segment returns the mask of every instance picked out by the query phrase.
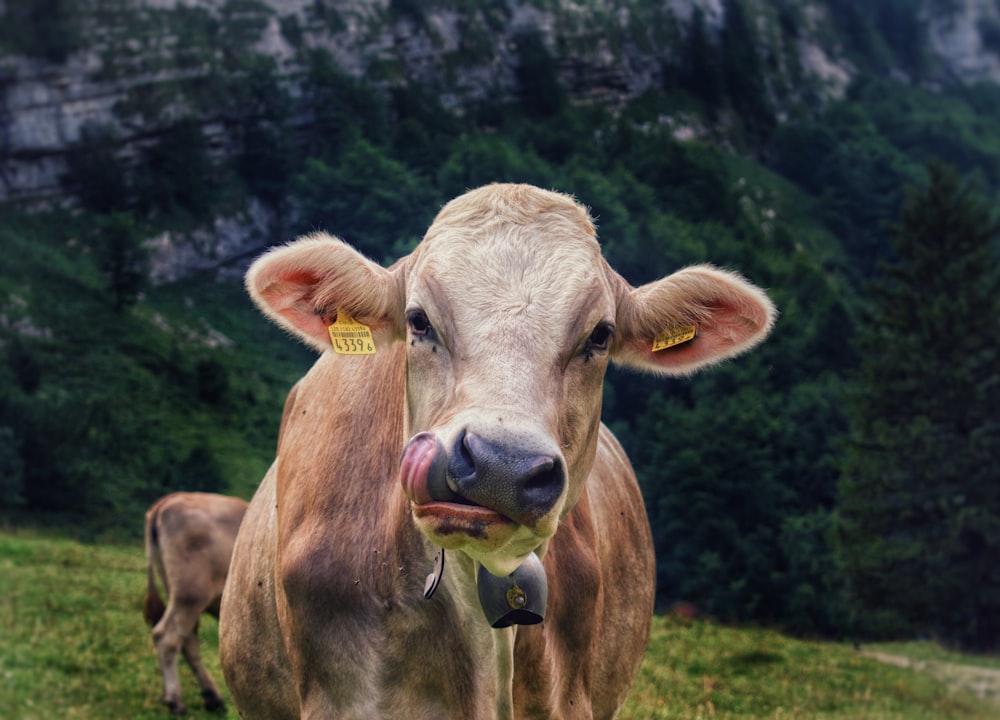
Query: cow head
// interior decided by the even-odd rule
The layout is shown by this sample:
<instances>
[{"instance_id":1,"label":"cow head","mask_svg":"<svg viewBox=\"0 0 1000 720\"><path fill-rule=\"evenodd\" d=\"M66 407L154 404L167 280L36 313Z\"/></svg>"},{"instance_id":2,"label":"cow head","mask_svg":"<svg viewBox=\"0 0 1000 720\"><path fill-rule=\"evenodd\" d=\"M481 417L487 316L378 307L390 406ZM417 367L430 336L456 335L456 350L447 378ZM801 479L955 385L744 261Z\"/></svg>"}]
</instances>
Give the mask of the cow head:
<instances>
[{"instance_id":1,"label":"cow head","mask_svg":"<svg viewBox=\"0 0 1000 720\"><path fill-rule=\"evenodd\" d=\"M635 289L604 262L589 213L568 196L524 185L493 184L467 193L445 205L414 252L386 270L336 239L319 233L271 251L254 264L247 276L248 290L267 315L323 351L330 348L329 325L343 312L372 330L376 347L393 342L406 342L406 442L399 473L418 527L435 545L468 553L495 575L507 575L551 537L582 491L597 449L603 378L609 361L658 374L684 375L743 352L764 339L772 325L776 310L763 292L736 275L707 266L691 267Z\"/></svg>"}]
</instances>

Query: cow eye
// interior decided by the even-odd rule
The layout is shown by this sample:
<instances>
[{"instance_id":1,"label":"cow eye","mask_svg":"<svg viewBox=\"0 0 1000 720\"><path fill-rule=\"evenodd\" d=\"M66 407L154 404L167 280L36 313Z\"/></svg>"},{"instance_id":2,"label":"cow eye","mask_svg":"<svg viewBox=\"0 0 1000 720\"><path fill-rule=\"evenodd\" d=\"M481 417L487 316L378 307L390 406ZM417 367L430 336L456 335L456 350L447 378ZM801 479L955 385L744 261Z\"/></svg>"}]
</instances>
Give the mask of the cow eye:
<instances>
[{"instance_id":1,"label":"cow eye","mask_svg":"<svg viewBox=\"0 0 1000 720\"><path fill-rule=\"evenodd\" d=\"M415 335L426 335L431 332L432 327L426 315L421 310L415 310L407 314L407 322L411 332Z\"/></svg>"},{"instance_id":2,"label":"cow eye","mask_svg":"<svg viewBox=\"0 0 1000 720\"><path fill-rule=\"evenodd\" d=\"M607 323L602 322L596 326L590 335L587 341L587 351L603 351L607 350L613 336L613 328Z\"/></svg>"}]
</instances>

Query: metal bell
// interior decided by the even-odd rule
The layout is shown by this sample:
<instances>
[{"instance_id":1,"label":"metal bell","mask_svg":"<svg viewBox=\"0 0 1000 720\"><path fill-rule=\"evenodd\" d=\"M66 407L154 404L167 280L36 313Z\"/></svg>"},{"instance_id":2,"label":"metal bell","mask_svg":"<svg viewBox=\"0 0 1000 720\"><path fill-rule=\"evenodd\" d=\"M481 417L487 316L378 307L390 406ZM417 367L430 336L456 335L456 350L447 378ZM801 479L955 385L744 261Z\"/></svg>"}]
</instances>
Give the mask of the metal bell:
<instances>
[{"instance_id":1,"label":"metal bell","mask_svg":"<svg viewBox=\"0 0 1000 720\"><path fill-rule=\"evenodd\" d=\"M492 627L498 629L508 627L515 624L528 625L540 623L544 618L547 600L547 581L545 571L541 561L535 553L531 553L524 562L510 575L503 577L496 577L481 565L477 576L478 594L484 614Z\"/></svg>"}]
</instances>

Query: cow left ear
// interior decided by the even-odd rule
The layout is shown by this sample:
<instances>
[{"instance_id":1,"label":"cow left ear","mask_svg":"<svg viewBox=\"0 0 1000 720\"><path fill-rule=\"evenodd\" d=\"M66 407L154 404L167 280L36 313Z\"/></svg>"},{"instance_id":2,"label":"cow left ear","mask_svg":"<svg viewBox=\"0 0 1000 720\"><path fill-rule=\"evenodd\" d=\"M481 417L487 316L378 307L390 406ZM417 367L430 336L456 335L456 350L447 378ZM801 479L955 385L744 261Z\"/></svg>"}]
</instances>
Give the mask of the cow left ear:
<instances>
[{"instance_id":1,"label":"cow left ear","mask_svg":"<svg viewBox=\"0 0 1000 720\"><path fill-rule=\"evenodd\" d=\"M323 233L316 233L271 250L253 263L247 273L245 281L248 292L264 314L320 351L332 347L328 327L342 310L370 328L373 333L385 337L398 336L402 331L402 288L401 273L380 266L337 238Z\"/></svg>"},{"instance_id":2,"label":"cow left ear","mask_svg":"<svg viewBox=\"0 0 1000 720\"><path fill-rule=\"evenodd\" d=\"M762 341L772 329L778 311L765 292L738 275L709 265L700 265L687 268L654 282L633 289L622 280L616 319L616 334L612 354L615 363L663 375L689 375L704 367L718 363L747 351Z\"/></svg>"}]
</instances>

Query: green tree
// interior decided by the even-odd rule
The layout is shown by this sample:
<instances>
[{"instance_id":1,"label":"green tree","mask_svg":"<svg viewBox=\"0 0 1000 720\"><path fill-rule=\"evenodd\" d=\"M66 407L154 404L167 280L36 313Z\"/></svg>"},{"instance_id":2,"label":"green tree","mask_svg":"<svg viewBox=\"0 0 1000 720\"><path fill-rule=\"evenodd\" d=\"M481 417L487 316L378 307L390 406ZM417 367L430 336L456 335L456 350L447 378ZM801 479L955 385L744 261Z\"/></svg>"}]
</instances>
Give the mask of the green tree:
<instances>
[{"instance_id":1,"label":"green tree","mask_svg":"<svg viewBox=\"0 0 1000 720\"><path fill-rule=\"evenodd\" d=\"M0 6L0 48L40 58L52 63L64 64L71 54L83 47L83 35L80 28L80 12L76 3L71 0L34 0L30 2L20 2L4 3L6 7Z\"/></svg>"},{"instance_id":2,"label":"green tree","mask_svg":"<svg viewBox=\"0 0 1000 720\"><path fill-rule=\"evenodd\" d=\"M234 114L239 117L237 134L241 142L235 158L235 166L252 193L275 208L283 209L290 179L300 163L288 124L292 102L289 92L280 83L273 60L260 58L248 64L247 72L234 85L239 88Z\"/></svg>"},{"instance_id":3,"label":"green tree","mask_svg":"<svg viewBox=\"0 0 1000 720\"><path fill-rule=\"evenodd\" d=\"M431 190L404 166L387 155L381 148L370 143L355 132L342 154L329 164L314 158L308 159L302 172L293 177L291 188L298 202L303 224L302 231L320 228L329 231L374 257L388 259L419 237L430 223L434 205Z\"/></svg>"},{"instance_id":4,"label":"green tree","mask_svg":"<svg viewBox=\"0 0 1000 720\"><path fill-rule=\"evenodd\" d=\"M130 213L115 213L107 216L95 216L89 242L90 249L94 254L98 267L105 277L114 309L120 311L136 302L148 279L149 252L145 246L142 231Z\"/></svg>"},{"instance_id":5,"label":"green tree","mask_svg":"<svg viewBox=\"0 0 1000 720\"><path fill-rule=\"evenodd\" d=\"M524 33L515 38L518 63L516 69L516 75L520 86L523 106L528 114L537 119L543 119L555 115L568 102L568 96L558 77L556 62L546 46L540 32L534 31Z\"/></svg>"},{"instance_id":6,"label":"green tree","mask_svg":"<svg viewBox=\"0 0 1000 720\"><path fill-rule=\"evenodd\" d=\"M24 504L23 487L24 464L20 454L20 442L14 429L8 426L0 426L0 506L5 506L9 508Z\"/></svg>"},{"instance_id":7,"label":"green tree","mask_svg":"<svg viewBox=\"0 0 1000 720\"><path fill-rule=\"evenodd\" d=\"M680 85L704 102L707 112L713 120L721 105L724 94L723 85L723 75L721 55L717 46L710 41L704 14L701 8L695 8L688 32L681 47L681 60L678 72Z\"/></svg>"},{"instance_id":8,"label":"green tree","mask_svg":"<svg viewBox=\"0 0 1000 720\"><path fill-rule=\"evenodd\" d=\"M756 147L766 141L778 123L771 102L759 51L752 17L748 14L739 0L726 0L724 4L725 23L721 31L722 74L728 99L739 120L745 141L752 147Z\"/></svg>"},{"instance_id":9,"label":"green tree","mask_svg":"<svg viewBox=\"0 0 1000 720\"><path fill-rule=\"evenodd\" d=\"M852 584L861 632L927 632L969 648L996 648L1000 642L1000 426L995 412L1000 405L1000 279L995 262L1000 225L974 187L963 183L954 169L932 162L925 192L910 191L903 206L901 223L891 229L895 261L884 266L883 280L873 288L871 306L856 338L862 365L853 380L850 402L851 437L840 483L840 553Z\"/></svg>"},{"instance_id":10,"label":"green tree","mask_svg":"<svg viewBox=\"0 0 1000 720\"><path fill-rule=\"evenodd\" d=\"M129 206L130 196L128 173L126 166L118 157L120 142L113 128L89 123L82 128L80 139L67 154L67 171L61 180L68 189L75 193L83 207L98 213L110 213L123 210Z\"/></svg>"},{"instance_id":11,"label":"green tree","mask_svg":"<svg viewBox=\"0 0 1000 720\"><path fill-rule=\"evenodd\" d=\"M389 135L386 106L371 86L342 72L328 52L316 49L307 55L306 65L307 71L302 84L302 102L312 115L312 121L305 130L305 152L310 156L329 162L334 160L360 136L366 141L375 145L382 144Z\"/></svg>"},{"instance_id":12,"label":"green tree","mask_svg":"<svg viewBox=\"0 0 1000 720\"><path fill-rule=\"evenodd\" d=\"M852 261L853 269L861 277L870 277L876 263L887 256L888 251L883 224L895 216L902 200L904 185L921 176L924 160L915 160L882 133L864 106L852 100L830 104L820 120L787 123L777 131L770 146L771 158L775 168L816 196L818 200L816 210L824 222L837 236ZM862 93L865 83L859 82L853 92Z\"/></svg>"},{"instance_id":13,"label":"green tree","mask_svg":"<svg viewBox=\"0 0 1000 720\"><path fill-rule=\"evenodd\" d=\"M139 208L150 215L163 214L187 213L192 217L204 220L210 216L213 200L215 196L213 179L214 171L207 144L198 120L194 118L185 118L165 129L156 142L144 151L136 182Z\"/></svg>"}]
</instances>

